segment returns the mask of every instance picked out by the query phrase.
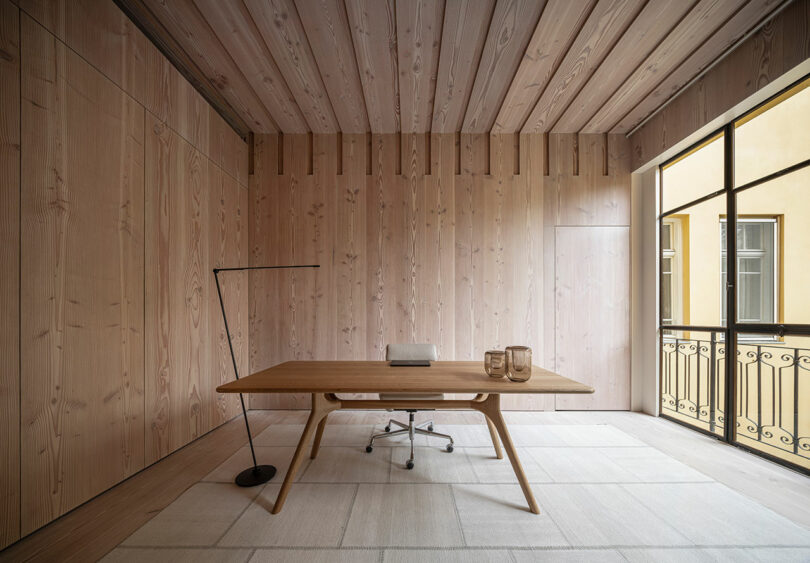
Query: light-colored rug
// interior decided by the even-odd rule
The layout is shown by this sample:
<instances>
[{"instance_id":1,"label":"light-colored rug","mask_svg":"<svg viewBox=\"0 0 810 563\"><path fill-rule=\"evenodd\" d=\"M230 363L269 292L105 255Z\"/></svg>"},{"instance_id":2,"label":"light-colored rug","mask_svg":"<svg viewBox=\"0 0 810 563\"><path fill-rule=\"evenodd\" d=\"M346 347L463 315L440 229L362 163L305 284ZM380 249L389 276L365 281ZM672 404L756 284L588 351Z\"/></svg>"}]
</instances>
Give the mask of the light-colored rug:
<instances>
[{"instance_id":1,"label":"light-colored rug","mask_svg":"<svg viewBox=\"0 0 810 563\"><path fill-rule=\"evenodd\" d=\"M419 436L414 470L403 468L408 455L405 438L377 441L372 454L364 451L370 435L382 429L371 425L327 425L318 459L304 462L281 515L269 514L303 425L273 425L255 439L259 463L273 463L280 473L268 484L247 490L233 485L233 476L251 464L246 446L139 529L106 557L105 561L312 561L323 562L634 561L810 561L810 532L697 471L609 425L509 425L512 436L542 513L530 514L508 460L496 460L485 425L441 425L436 430L454 435L456 451L445 453L443 441Z\"/></svg>"}]
</instances>

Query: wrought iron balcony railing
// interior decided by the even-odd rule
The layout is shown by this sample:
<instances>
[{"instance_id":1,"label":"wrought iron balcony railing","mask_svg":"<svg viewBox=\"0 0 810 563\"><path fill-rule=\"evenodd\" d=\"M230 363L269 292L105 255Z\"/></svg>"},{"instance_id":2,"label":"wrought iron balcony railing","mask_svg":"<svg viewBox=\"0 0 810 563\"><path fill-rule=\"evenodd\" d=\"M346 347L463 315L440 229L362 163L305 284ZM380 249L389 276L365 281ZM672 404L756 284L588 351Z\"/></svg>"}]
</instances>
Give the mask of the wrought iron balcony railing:
<instances>
[{"instance_id":1,"label":"wrought iron balcony railing","mask_svg":"<svg viewBox=\"0 0 810 563\"><path fill-rule=\"evenodd\" d=\"M747 344L740 342L737 347L736 435L739 443L753 442L752 447L806 467L810 458L810 350L774 345ZM711 340L677 338L665 339L662 349L662 409L664 413L716 434L722 434L725 421L725 384L726 372L725 343L713 333Z\"/></svg>"}]
</instances>

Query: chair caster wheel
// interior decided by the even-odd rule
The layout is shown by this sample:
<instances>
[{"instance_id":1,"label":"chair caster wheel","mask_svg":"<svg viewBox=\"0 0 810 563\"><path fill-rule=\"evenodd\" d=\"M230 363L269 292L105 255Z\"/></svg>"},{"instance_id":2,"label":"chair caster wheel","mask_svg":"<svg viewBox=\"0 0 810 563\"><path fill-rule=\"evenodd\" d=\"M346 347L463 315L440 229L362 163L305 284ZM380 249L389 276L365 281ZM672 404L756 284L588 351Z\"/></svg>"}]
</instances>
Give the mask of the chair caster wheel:
<instances>
[{"instance_id":1,"label":"chair caster wheel","mask_svg":"<svg viewBox=\"0 0 810 563\"><path fill-rule=\"evenodd\" d=\"M433 425L429 425L427 428L427 429L429 432L433 432L434 430L434 429Z\"/></svg>"},{"instance_id":2,"label":"chair caster wheel","mask_svg":"<svg viewBox=\"0 0 810 563\"><path fill-rule=\"evenodd\" d=\"M367 453L371 453L373 451L373 447L369 445L370 446L367 446L365 450Z\"/></svg>"},{"instance_id":3,"label":"chair caster wheel","mask_svg":"<svg viewBox=\"0 0 810 563\"><path fill-rule=\"evenodd\" d=\"M446 451L449 453L453 452L454 448L452 444L448 444L446 447Z\"/></svg>"},{"instance_id":4,"label":"chair caster wheel","mask_svg":"<svg viewBox=\"0 0 810 563\"><path fill-rule=\"evenodd\" d=\"M409 470L413 469L414 465L413 461L409 460L406 464L406 468Z\"/></svg>"},{"instance_id":5,"label":"chair caster wheel","mask_svg":"<svg viewBox=\"0 0 810 563\"><path fill-rule=\"evenodd\" d=\"M391 429L390 426L386 426L384 429L384 430L386 433L390 432Z\"/></svg>"}]
</instances>

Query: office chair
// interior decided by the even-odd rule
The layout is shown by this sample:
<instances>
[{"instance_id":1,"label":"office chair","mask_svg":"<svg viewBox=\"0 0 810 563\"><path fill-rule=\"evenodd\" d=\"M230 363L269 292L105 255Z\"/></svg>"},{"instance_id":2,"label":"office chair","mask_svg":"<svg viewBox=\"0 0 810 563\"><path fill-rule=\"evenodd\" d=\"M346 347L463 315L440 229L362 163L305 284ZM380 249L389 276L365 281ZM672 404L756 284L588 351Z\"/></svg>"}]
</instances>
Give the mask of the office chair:
<instances>
[{"instance_id":1,"label":"office chair","mask_svg":"<svg viewBox=\"0 0 810 563\"><path fill-rule=\"evenodd\" d=\"M398 409L409 413L409 421L408 425L391 418L385 428L385 432L372 436L366 449L368 453L372 452L374 441L379 438L386 438L408 434L410 441L410 457L406 463L406 468L411 470L414 466L414 434L419 434L444 438L450 441L445 448L448 453L453 451L453 439L450 435L434 432L433 422L432 420L416 425L414 420L415 414L418 410L433 410L431 409ZM437 361L437 352L435 344L417 344L388 344L386 350L386 360L424 360ZM444 394L440 393L432 394L400 393L382 393L378 395L381 400L444 400ZM391 425L401 427L398 431L391 432Z\"/></svg>"}]
</instances>

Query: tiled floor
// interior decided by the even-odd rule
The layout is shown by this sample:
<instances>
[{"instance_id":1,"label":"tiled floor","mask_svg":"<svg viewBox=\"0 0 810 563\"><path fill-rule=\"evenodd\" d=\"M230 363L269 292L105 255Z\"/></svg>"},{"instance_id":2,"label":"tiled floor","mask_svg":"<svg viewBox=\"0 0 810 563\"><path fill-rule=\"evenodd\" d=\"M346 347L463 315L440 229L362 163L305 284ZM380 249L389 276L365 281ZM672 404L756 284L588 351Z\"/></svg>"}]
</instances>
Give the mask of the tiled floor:
<instances>
[{"instance_id":1,"label":"tiled floor","mask_svg":"<svg viewBox=\"0 0 810 563\"><path fill-rule=\"evenodd\" d=\"M280 515L269 514L302 427L296 424L272 426L255 439L260 462L276 464L280 475L265 486L244 490L232 484L233 475L249 464L249 451L244 448L168 506L107 556L106 561L240 561L391 562L660 561L810 561L810 531L684 463L608 424L511 424L510 429L541 510L540 516L529 513L508 461L495 459L486 425L442 425L440 431L455 435L456 450L446 454L441 441L420 437L414 470L403 469L408 451L403 440L379 441L370 455L364 449L369 437L381 427L370 424L328 425L318 459L306 461Z\"/></svg>"}]
</instances>

